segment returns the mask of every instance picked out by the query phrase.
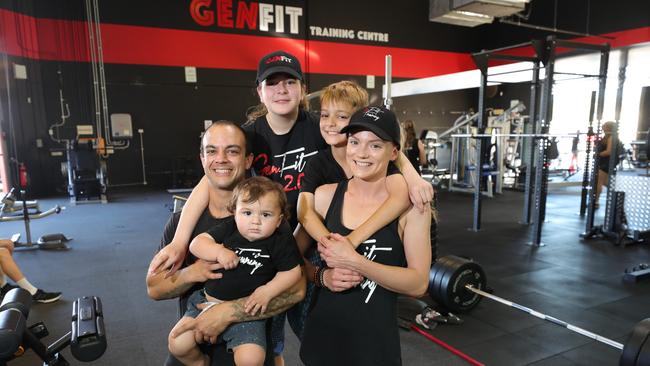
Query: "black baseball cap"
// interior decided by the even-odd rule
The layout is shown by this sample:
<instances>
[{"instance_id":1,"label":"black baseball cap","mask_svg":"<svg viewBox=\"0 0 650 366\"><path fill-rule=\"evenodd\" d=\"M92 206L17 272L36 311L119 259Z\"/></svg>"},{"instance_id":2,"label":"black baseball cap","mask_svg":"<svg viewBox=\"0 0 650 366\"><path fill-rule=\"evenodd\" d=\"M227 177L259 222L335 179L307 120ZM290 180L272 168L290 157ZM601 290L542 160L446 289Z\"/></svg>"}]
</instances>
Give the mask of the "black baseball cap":
<instances>
[{"instance_id":1,"label":"black baseball cap","mask_svg":"<svg viewBox=\"0 0 650 366\"><path fill-rule=\"evenodd\" d=\"M256 83L258 85L271 75L277 73L286 73L296 78L301 81L303 81L303 74L299 60L295 56L283 51L276 51L262 57L259 62L257 74Z\"/></svg>"},{"instance_id":2,"label":"black baseball cap","mask_svg":"<svg viewBox=\"0 0 650 366\"><path fill-rule=\"evenodd\" d=\"M372 132L383 140L392 142L396 145L398 150L400 149L400 128L399 123L395 114L383 106L376 106L372 107L367 107L358 111L352 115L349 125L343 128L340 132L349 134L362 130L367 130Z\"/></svg>"}]
</instances>

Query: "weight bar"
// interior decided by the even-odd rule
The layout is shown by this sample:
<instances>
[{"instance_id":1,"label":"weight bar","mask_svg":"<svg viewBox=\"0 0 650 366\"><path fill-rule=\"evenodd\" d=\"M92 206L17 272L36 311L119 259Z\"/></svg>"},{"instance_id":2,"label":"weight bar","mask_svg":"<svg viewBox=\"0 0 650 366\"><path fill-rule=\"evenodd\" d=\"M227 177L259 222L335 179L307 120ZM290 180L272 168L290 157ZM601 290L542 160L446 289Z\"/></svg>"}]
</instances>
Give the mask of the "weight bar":
<instances>
[{"instance_id":1,"label":"weight bar","mask_svg":"<svg viewBox=\"0 0 650 366\"><path fill-rule=\"evenodd\" d=\"M477 306L481 299L485 297L565 328L623 351L619 362L619 366L650 366L650 317L637 323L625 345L553 317L500 297L496 296L484 291L487 283L485 273L479 264L471 260L455 256L446 256L441 258L432 265L429 275L429 294L433 300L453 311L460 312L468 311Z\"/></svg>"},{"instance_id":2,"label":"weight bar","mask_svg":"<svg viewBox=\"0 0 650 366\"><path fill-rule=\"evenodd\" d=\"M479 138L484 137L482 138L489 137L525 137L542 138L561 137L559 138L567 137L574 138L579 135L574 133L572 134L452 134L451 137L462 138Z\"/></svg>"}]
</instances>

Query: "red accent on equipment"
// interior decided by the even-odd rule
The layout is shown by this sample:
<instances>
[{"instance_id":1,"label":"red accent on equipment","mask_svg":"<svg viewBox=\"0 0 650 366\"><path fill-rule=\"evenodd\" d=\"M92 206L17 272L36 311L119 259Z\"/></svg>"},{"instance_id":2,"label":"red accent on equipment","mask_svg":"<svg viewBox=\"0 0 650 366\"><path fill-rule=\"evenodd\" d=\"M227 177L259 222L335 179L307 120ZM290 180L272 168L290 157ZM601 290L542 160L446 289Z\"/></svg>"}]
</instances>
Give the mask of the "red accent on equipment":
<instances>
[{"instance_id":1,"label":"red accent on equipment","mask_svg":"<svg viewBox=\"0 0 650 366\"><path fill-rule=\"evenodd\" d=\"M19 181L20 187L24 189L27 188L28 179L27 175L27 171L26 167L24 163L20 163L19 166Z\"/></svg>"}]
</instances>

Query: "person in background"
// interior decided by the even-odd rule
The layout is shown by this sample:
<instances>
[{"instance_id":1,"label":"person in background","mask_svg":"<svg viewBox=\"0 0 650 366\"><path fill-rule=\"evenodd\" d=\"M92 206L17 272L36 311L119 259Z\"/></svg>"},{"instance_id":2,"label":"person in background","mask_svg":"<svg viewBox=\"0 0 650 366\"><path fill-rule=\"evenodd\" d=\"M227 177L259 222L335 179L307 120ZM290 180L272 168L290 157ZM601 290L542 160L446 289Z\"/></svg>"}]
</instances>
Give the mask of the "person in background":
<instances>
[{"instance_id":1,"label":"person in background","mask_svg":"<svg viewBox=\"0 0 650 366\"><path fill-rule=\"evenodd\" d=\"M23 288L31 294L34 301L41 303L50 303L58 300L62 297L60 292L47 292L32 285L26 278L19 268L13 257L14 243L8 239L0 239L0 300L11 290L18 287ZM8 277L16 283L16 285L8 284L6 277Z\"/></svg>"},{"instance_id":2,"label":"person in background","mask_svg":"<svg viewBox=\"0 0 650 366\"><path fill-rule=\"evenodd\" d=\"M405 135L404 137L403 152L420 175L421 173L421 169L427 167L428 163L425 154L425 148L423 142L416 137L415 128L415 123L411 120L407 120L401 123Z\"/></svg>"},{"instance_id":3,"label":"person in background","mask_svg":"<svg viewBox=\"0 0 650 366\"><path fill-rule=\"evenodd\" d=\"M572 140L572 145L571 149L572 155L571 161L569 169L569 173L573 174L574 173L579 170L578 159L579 148L580 136L580 131L578 130Z\"/></svg>"},{"instance_id":4,"label":"person in background","mask_svg":"<svg viewBox=\"0 0 650 366\"><path fill-rule=\"evenodd\" d=\"M610 159L613 155L617 164L618 162L618 155L621 151L619 146L623 145L619 142L615 150L612 144L612 133L616 127L616 123L612 121L607 121L602 126L603 135L595 149L598 157L597 165L598 167L598 172L596 193L595 200L595 208L599 208L599 200L603 187L607 187L609 180L609 167Z\"/></svg>"}]
</instances>

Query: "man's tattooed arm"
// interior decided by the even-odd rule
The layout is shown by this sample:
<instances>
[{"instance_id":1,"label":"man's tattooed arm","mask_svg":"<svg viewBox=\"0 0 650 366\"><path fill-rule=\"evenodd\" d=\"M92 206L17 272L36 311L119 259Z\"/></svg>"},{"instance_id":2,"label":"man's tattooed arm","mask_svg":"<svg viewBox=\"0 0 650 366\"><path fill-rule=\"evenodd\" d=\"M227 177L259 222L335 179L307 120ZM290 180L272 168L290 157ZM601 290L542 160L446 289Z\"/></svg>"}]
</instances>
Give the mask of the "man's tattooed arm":
<instances>
[{"instance_id":1,"label":"man's tattooed arm","mask_svg":"<svg viewBox=\"0 0 650 366\"><path fill-rule=\"evenodd\" d=\"M306 290L306 283L304 273L302 279L290 289L286 291L270 301L264 314L252 316L245 312L245 305L247 298L223 302L218 304L203 312L196 318L194 324L191 325L191 329L206 336L215 337L221 334L230 324L246 321L250 321L268 318L283 312L304 298ZM206 304L199 304L198 307L203 308Z\"/></svg>"},{"instance_id":2,"label":"man's tattooed arm","mask_svg":"<svg viewBox=\"0 0 650 366\"><path fill-rule=\"evenodd\" d=\"M304 286L304 280L302 280L297 284L301 286L295 286L274 298L270 301L264 314L258 313L253 317L245 312L245 305L247 297L232 301L233 317L236 319L235 322L240 322L257 320L269 318L287 310L303 299L305 295Z\"/></svg>"}]
</instances>

